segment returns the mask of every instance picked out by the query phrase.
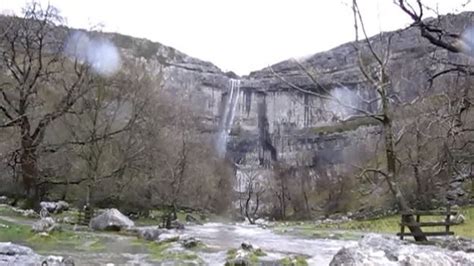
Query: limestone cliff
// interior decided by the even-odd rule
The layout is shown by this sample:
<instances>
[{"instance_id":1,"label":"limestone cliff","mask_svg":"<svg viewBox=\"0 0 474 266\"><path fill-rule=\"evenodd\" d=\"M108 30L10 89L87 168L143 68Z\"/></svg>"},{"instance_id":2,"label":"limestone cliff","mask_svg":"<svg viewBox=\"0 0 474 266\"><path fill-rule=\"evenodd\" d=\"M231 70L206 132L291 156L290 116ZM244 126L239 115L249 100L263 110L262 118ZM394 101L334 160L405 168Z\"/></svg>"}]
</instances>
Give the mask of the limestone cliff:
<instances>
[{"instance_id":1,"label":"limestone cliff","mask_svg":"<svg viewBox=\"0 0 474 266\"><path fill-rule=\"evenodd\" d=\"M164 89L189 97L200 111L207 131L215 134L216 146L223 145L227 148L227 156L237 163L267 166L278 160L291 165L300 164L316 166L341 163L353 151L363 149L368 136L376 136L380 129L374 120L352 118L342 124L340 121L362 114L354 109L342 107L336 103L299 92L287 84L284 80L304 89L327 94L341 99L352 106L372 113L377 111L377 101L369 101L375 97L375 93L362 74L358 64L359 57L355 48L356 43L347 43L328 51L315 54L301 61L301 65L316 76L317 84L292 60L283 61L268 68L253 72L247 76L239 77L232 73L225 73L213 64L189 56L170 47L143 39L138 39L116 34L105 34L109 39L118 46L126 59L133 60L144 64L149 72L155 75L162 75ZM416 28L409 28L398 32L384 33L370 38L370 42L376 51L384 51L391 37L391 59L389 65L389 70L393 87L392 100L396 103L411 101L426 89L427 80L434 74L446 67L440 63L441 59L466 60L463 56L449 53L438 49L422 38ZM473 23L474 13L466 12L461 14L444 16L432 22L445 25L456 32L461 33ZM366 64L369 68L373 63L368 55ZM439 90L443 88L434 86L431 90ZM236 82L231 80L239 80L237 88Z\"/></svg>"}]
</instances>

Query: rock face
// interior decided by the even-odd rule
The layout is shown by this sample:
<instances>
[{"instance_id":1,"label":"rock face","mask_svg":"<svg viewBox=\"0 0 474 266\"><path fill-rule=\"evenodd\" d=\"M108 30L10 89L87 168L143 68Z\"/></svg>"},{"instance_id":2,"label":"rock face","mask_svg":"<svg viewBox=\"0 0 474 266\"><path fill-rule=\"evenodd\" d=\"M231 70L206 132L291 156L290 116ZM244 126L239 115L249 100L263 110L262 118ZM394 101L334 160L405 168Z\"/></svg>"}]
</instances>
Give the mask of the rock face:
<instances>
[{"instance_id":1,"label":"rock face","mask_svg":"<svg viewBox=\"0 0 474 266\"><path fill-rule=\"evenodd\" d=\"M332 166L340 172L344 161L358 151L372 146L366 143L369 136L377 136L381 130L375 121L355 119L342 126L338 121L363 114L347 105L369 112L377 112L378 106L377 101L364 101L375 97L375 92L361 72L358 62L359 58L353 43L345 44L328 51L316 54L299 62L317 77L317 84L292 60L283 61L268 68L253 72L249 76L239 77L231 73L225 73L211 63L188 56L170 47L142 39L137 39L117 34L107 34L108 38L119 47L128 64L142 66L150 73L160 79L160 84L173 95L181 95L191 100L202 116L203 132L213 133L217 149L227 151L227 156L237 163L257 165L264 167L278 161L291 165L303 165L317 167L321 165ZM435 73L443 69L443 65L433 59L463 60L463 55L454 55L438 49L423 39L417 28L410 28L394 33L384 33L369 39L376 52L385 49L387 41L391 35L391 58L388 68L397 100L404 102L414 100L420 93L414 88L421 87ZM474 12L440 17L438 22L456 33L462 33L472 22ZM343 106L336 102L301 93L290 86L289 82L301 88L341 99ZM442 89L441 85L434 84L433 91ZM368 58L366 63L369 67L375 64Z\"/></svg>"},{"instance_id":2,"label":"rock face","mask_svg":"<svg viewBox=\"0 0 474 266\"><path fill-rule=\"evenodd\" d=\"M108 209L99 215L90 220L90 228L94 230L101 230L120 231L121 229L130 228L134 226L134 222L120 212L116 209Z\"/></svg>"},{"instance_id":3,"label":"rock face","mask_svg":"<svg viewBox=\"0 0 474 266\"><path fill-rule=\"evenodd\" d=\"M224 72L211 63L194 58L163 44L113 33L88 32L92 35L100 35L116 45L121 54L125 71L147 71L156 81L157 90L161 88L180 99L188 99L201 117L202 132L213 136L217 150L226 150L227 156L237 163L266 167L277 161L292 165L317 166L322 165L338 168L344 167L343 161L357 151L371 146L365 142L369 136L377 136L380 130L375 121L359 120L334 128L338 121L362 114L347 105L369 112L377 112L378 101L363 101L373 99L375 92L360 71L358 54L353 43L345 44L328 51L316 54L300 61L301 65L316 76L317 84L292 60L283 61L268 68L253 72L243 77ZM463 59L463 55L454 55L437 49L423 38L415 27L393 33L384 33L369 40L376 51L382 51L391 35L391 58L388 68L397 100L410 101L418 96L417 88L445 66L432 58L444 59L449 58L452 63ZM441 16L437 22L460 34L472 23L473 11L455 15ZM323 98L301 93L290 86L288 82L304 89L338 98L344 105ZM368 56L366 64L369 68L374 65ZM362 56L366 55L368 51L362 51ZM432 90L442 89L440 85Z\"/></svg>"},{"instance_id":4,"label":"rock face","mask_svg":"<svg viewBox=\"0 0 474 266\"><path fill-rule=\"evenodd\" d=\"M378 124L372 120L353 119L342 126L338 121L361 115L362 111L356 111L348 105L367 112L377 112L378 101L364 101L374 99L375 92L360 71L358 63L359 58L353 43L345 44L328 51L316 54L300 61L301 65L316 76L317 84L292 60L283 61L268 68L253 72L243 77L224 72L211 63L194 58L162 44L118 34L90 32L91 35L100 35L116 45L122 56L123 66L129 71L147 71L156 81L156 87L182 99L188 99L200 115L203 133L213 137L217 149L225 151L228 158L239 164L267 167L278 161L293 166L310 166L317 169L324 164L325 170L332 167L337 172L344 171L346 159L354 157L359 151L372 147L373 143L367 143L368 138L376 142L380 131ZM411 101L419 95L418 90L431 76L445 67L438 62L448 58L452 62L463 59L463 55L455 55L438 49L423 39L415 27L393 33L384 33L369 40L376 51L382 51L391 35L391 59L388 67L393 87L393 93L397 101ZM437 22L460 34L472 23L474 12L467 12L457 15L442 16ZM288 83L294 84L301 88L340 99L343 105L333 101L302 93L291 87ZM442 90L441 82L433 86L432 91ZM368 67L375 66L368 56L365 61ZM366 55L368 51L362 51L362 56Z\"/></svg>"},{"instance_id":5,"label":"rock face","mask_svg":"<svg viewBox=\"0 0 474 266\"><path fill-rule=\"evenodd\" d=\"M474 254L460 251L454 252L433 246L424 246L406 243L395 239L373 234L368 234L360 241L357 247L343 248L335 255L330 264L332 266L344 265L348 266L365 265L454 265L474 265Z\"/></svg>"}]
</instances>

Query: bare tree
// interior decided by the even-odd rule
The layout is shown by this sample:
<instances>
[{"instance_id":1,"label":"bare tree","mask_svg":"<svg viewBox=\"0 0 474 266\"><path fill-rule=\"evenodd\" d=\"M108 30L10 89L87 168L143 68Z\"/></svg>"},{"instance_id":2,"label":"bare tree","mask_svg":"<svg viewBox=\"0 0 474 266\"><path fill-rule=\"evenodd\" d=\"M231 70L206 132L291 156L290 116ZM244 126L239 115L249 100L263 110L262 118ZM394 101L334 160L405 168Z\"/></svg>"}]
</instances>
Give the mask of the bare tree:
<instances>
[{"instance_id":1,"label":"bare tree","mask_svg":"<svg viewBox=\"0 0 474 266\"><path fill-rule=\"evenodd\" d=\"M240 167L239 170L238 182L239 188L239 199L241 214L245 216L251 224L255 224L255 220L257 219L257 215L261 204L262 197L265 191L264 185L262 183L263 178L258 170L250 168L243 169L245 168Z\"/></svg>"},{"instance_id":2,"label":"bare tree","mask_svg":"<svg viewBox=\"0 0 474 266\"><path fill-rule=\"evenodd\" d=\"M0 67L2 71L2 81L0 85L0 111L3 117L0 127L5 128L12 128L16 129L19 146L17 151L23 186L27 195L31 199L37 198L37 181L42 172L38 167L40 152L39 148L44 140L46 131L53 122L67 113L84 94L88 92L91 79L87 66L77 61L71 61L62 54L63 41L58 38L58 31L54 28L61 20L56 9L50 5L43 9L38 3L33 3L25 9L24 18L5 17L1 20L14 21L14 23L1 23L0 32L4 32L0 37ZM46 99L54 95L54 100Z\"/></svg>"},{"instance_id":3,"label":"bare tree","mask_svg":"<svg viewBox=\"0 0 474 266\"><path fill-rule=\"evenodd\" d=\"M310 79L316 88L313 90L309 90L299 87L292 83L287 81L272 70L275 75L292 88L300 92L334 102L345 108L351 109L365 116L373 118L380 123L383 129L384 146L384 150L386 162L386 170L378 169L369 169L384 176L385 180L401 211L406 212L412 211L405 197L399 182L395 145L398 139L393 128L393 112L391 108L391 100L393 88L388 69L388 65L390 61L392 34L387 37L380 35L380 39L384 47L378 50L373 46L367 35L360 10L356 0L353 0L354 23L356 31L356 39L360 28L364 37L364 42L359 42L357 38L353 49L358 53L358 65L361 72L368 84L376 93L377 97L374 99L368 99L364 101L369 104L375 101L380 103L380 110L374 113L336 98L331 95L328 89L318 81L318 78L299 62L296 62L299 67ZM414 217L410 215L405 215L406 223L414 224L409 227L414 236L417 241L423 241L427 239L423 234L420 227L414 223Z\"/></svg>"}]
</instances>

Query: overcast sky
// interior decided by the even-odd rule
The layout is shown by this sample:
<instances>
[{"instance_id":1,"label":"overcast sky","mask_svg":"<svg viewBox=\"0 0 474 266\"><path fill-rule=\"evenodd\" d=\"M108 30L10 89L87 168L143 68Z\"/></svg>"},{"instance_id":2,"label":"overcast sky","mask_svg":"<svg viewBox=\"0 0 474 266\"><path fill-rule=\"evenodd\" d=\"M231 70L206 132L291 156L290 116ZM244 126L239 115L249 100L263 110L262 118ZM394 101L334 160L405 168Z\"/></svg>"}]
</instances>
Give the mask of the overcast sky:
<instances>
[{"instance_id":1,"label":"overcast sky","mask_svg":"<svg viewBox=\"0 0 474 266\"><path fill-rule=\"evenodd\" d=\"M292 57L302 57L326 50L354 39L353 24L351 10L347 4L351 0L156 0L41 0L44 4L50 3L58 8L66 19L68 26L79 28L91 28L101 24L101 29L149 39L171 46L189 55L212 62L225 71L231 70L242 75ZM407 16L398 9L391 0L358 0L370 35L407 26L410 22ZM428 5L438 9L440 13L455 13L466 10L474 10L474 4L467 0L423 0ZM0 0L1 13L19 14L28 0Z\"/></svg>"}]
</instances>

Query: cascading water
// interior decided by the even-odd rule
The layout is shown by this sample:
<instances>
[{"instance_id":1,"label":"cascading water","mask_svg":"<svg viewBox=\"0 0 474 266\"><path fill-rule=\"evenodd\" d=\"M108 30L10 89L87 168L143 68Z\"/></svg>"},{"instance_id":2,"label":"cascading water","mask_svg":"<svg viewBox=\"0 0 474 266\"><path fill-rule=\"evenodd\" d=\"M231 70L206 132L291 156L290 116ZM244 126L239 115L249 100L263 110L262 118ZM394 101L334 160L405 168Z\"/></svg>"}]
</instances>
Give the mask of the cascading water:
<instances>
[{"instance_id":1,"label":"cascading water","mask_svg":"<svg viewBox=\"0 0 474 266\"><path fill-rule=\"evenodd\" d=\"M225 156L228 137L230 133L232 127L235 114L236 107L239 100L240 92L240 80L232 79L229 82L226 102L223 108L223 112L219 126L217 139L216 146L218 154L221 157Z\"/></svg>"}]
</instances>

